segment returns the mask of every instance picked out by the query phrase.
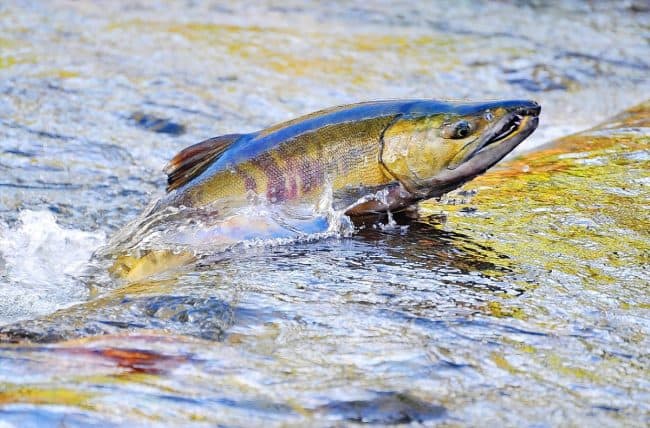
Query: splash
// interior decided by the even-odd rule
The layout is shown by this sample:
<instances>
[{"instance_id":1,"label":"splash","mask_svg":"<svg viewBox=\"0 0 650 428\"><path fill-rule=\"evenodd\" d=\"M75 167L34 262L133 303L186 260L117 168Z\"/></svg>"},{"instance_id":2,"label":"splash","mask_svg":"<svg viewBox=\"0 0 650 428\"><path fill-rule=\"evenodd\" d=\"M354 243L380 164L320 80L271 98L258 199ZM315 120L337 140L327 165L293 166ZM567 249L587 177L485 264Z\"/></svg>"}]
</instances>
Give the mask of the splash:
<instances>
[{"instance_id":1,"label":"splash","mask_svg":"<svg viewBox=\"0 0 650 428\"><path fill-rule=\"evenodd\" d=\"M20 213L18 224L14 228L0 222L0 265L3 280L0 286L0 324L2 324L49 313L87 298L88 289L77 279L85 268L93 251L105 241L104 233L62 228L57 224L55 216L51 212L26 210Z\"/></svg>"},{"instance_id":2,"label":"splash","mask_svg":"<svg viewBox=\"0 0 650 428\"><path fill-rule=\"evenodd\" d=\"M162 275L173 275L179 268L186 268L197 262L210 264L246 249L269 247L351 236L356 230L354 225L343 209L335 209L331 186L326 186L320 197L315 200L289 204L274 204L258 196L250 199L248 204L242 205L242 201L221 200L213 206L197 208L169 206L161 208L158 200L153 201L143 213L119 232L103 247L96 252L96 259L110 262L108 269L113 279L123 280L130 283Z\"/></svg>"},{"instance_id":3,"label":"splash","mask_svg":"<svg viewBox=\"0 0 650 428\"><path fill-rule=\"evenodd\" d=\"M141 215L115 235L101 252L105 254L125 252L134 253L151 250L189 251L197 255L222 252L236 246L251 247L282 245L290 243L309 241L333 236L342 237L349 236L355 232L354 226L342 209L335 209L331 187L327 186L317 200L291 204L273 204L263 198L258 197L248 200L249 204L242 205L240 201L221 200L212 206L197 208L168 206L158 209L159 200L153 201Z\"/></svg>"}]
</instances>

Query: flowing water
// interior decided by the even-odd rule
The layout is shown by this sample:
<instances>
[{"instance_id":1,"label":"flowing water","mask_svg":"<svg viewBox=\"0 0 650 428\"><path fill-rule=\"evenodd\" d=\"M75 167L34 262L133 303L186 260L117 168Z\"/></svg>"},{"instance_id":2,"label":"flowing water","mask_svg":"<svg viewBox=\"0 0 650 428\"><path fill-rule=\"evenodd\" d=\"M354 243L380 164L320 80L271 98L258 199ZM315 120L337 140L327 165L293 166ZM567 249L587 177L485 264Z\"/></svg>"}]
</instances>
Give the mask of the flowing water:
<instances>
[{"instance_id":1,"label":"flowing water","mask_svg":"<svg viewBox=\"0 0 650 428\"><path fill-rule=\"evenodd\" d=\"M214 4L195 2L38 2L13 0L0 6L0 426L66 425L327 426L370 424L549 426L647 426L650 422L650 71L650 11L645 2L371 2L245 2ZM179 149L213 135L254 130L327 106L368 99L413 98L536 98L543 106L540 128L515 157L441 201L422 203L417 219L397 217L355 228L341 216L323 233L296 239L263 240L187 256L183 251L162 252L144 260L141 278L125 276L137 257L106 255L121 232L165 188L161 167ZM263 217L282 227L274 211ZM602 126L546 143L598 124Z\"/></svg>"}]
</instances>

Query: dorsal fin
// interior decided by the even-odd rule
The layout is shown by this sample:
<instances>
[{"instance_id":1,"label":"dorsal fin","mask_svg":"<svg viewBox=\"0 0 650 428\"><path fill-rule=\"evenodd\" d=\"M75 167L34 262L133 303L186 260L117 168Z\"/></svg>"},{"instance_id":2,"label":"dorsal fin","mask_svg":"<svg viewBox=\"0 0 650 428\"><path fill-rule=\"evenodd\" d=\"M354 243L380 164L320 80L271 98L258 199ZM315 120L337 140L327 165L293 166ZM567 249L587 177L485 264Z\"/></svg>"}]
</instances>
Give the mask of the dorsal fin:
<instances>
[{"instance_id":1,"label":"dorsal fin","mask_svg":"<svg viewBox=\"0 0 650 428\"><path fill-rule=\"evenodd\" d=\"M229 134L208 139L188 147L182 150L173 157L163 170L168 176L168 180L167 192L182 186L200 174L214 161L219 158L230 145L240 138L244 134Z\"/></svg>"}]
</instances>

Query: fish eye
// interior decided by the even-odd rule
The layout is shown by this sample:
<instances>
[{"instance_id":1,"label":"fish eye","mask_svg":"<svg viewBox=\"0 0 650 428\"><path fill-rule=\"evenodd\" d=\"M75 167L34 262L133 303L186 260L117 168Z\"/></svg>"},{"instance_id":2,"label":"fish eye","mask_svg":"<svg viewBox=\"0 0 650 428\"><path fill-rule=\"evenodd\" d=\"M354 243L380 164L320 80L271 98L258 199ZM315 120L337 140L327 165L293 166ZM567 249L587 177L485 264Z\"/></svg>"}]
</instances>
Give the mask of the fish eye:
<instances>
[{"instance_id":1,"label":"fish eye","mask_svg":"<svg viewBox=\"0 0 650 428\"><path fill-rule=\"evenodd\" d=\"M443 128L442 133L443 138L456 139L462 139L468 137L473 131L471 123L465 120L461 120L455 123L445 124Z\"/></svg>"}]
</instances>

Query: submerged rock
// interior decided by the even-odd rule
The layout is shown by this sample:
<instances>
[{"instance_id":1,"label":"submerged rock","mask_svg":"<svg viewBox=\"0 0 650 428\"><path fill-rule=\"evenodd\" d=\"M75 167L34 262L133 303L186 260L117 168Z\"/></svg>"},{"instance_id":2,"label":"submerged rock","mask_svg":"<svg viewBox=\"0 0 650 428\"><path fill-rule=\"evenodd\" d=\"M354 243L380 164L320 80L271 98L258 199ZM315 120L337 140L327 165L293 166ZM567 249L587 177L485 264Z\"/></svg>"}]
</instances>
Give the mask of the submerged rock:
<instances>
[{"instance_id":1,"label":"submerged rock","mask_svg":"<svg viewBox=\"0 0 650 428\"><path fill-rule=\"evenodd\" d=\"M169 119L160 118L143 112L135 112L130 116L130 120L137 126L153 132L168 134L174 136L178 136L184 134L186 130L184 125L174 122Z\"/></svg>"},{"instance_id":2,"label":"submerged rock","mask_svg":"<svg viewBox=\"0 0 650 428\"><path fill-rule=\"evenodd\" d=\"M508 256L513 266L520 266L530 284L543 284L554 280L576 293L583 288L611 296L612 302L641 308L647 282L647 259L650 246L650 218L648 214L648 172L650 168L650 100L625 111L594 128L555 140L542 146L538 150L505 163L466 186L465 190L478 190L473 196L462 204L445 206L446 228L465 234L478 244L488 245L497 252ZM504 305L500 313L515 314L519 319L530 316L527 310L505 299L488 302L482 311L493 317L495 304ZM422 214L440 211L440 205L427 203L421 207ZM591 304L587 293L578 299L585 305Z\"/></svg>"},{"instance_id":3,"label":"submerged rock","mask_svg":"<svg viewBox=\"0 0 650 428\"><path fill-rule=\"evenodd\" d=\"M122 299L101 299L93 304L82 304L59 311L50 316L0 327L0 342L26 342L49 343L79 337L113 334L150 330L165 330L209 340L222 340L226 329L231 326L236 312L227 302L214 297L177 296L173 295L160 295L141 297L126 297Z\"/></svg>"},{"instance_id":4,"label":"submerged rock","mask_svg":"<svg viewBox=\"0 0 650 428\"><path fill-rule=\"evenodd\" d=\"M429 420L439 418L445 415L446 409L442 406L426 402L408 394L390 392L381 393L375 398L368 400L333 401L317 409L316 413L324 413L331 417L368 424L406 424L415 422L422 423Z\"/></svg>"}]
</instances>

